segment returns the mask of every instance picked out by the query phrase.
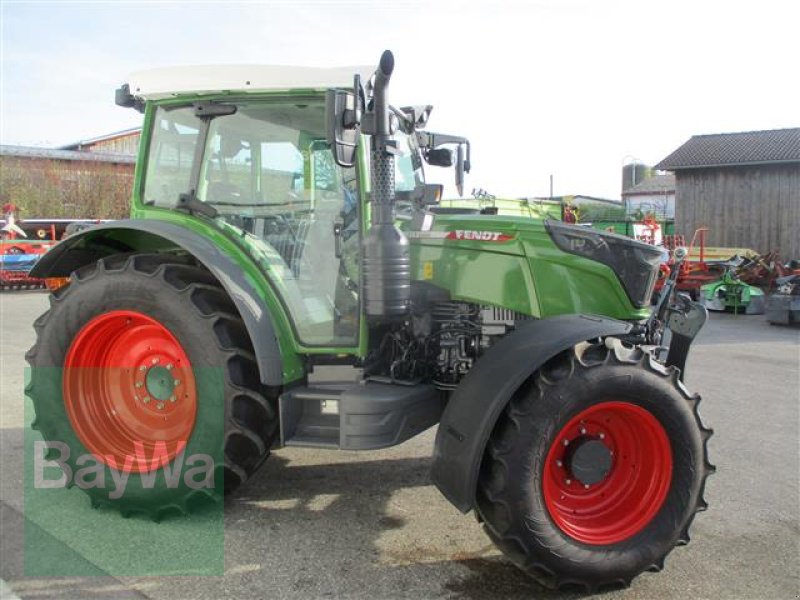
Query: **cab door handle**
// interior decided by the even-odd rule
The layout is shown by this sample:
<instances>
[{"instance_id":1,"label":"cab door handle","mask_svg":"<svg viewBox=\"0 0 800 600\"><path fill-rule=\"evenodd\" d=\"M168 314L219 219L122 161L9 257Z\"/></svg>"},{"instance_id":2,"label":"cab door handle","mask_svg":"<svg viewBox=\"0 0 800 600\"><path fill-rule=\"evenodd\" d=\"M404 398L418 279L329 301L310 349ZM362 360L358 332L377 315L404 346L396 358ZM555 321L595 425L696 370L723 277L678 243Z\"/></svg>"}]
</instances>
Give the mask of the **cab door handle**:
<instances>
[{"instance_id":1,"label":"cab door handle","mask_svg":"<svg viewBox=\"0 0 800 600\"><path fill-rule=\"evenodd\" d=\"M334 250L336 258L342 258L342 238L343 224L339 222L335 222L333 225L334 241Z\"/></svg>"}]
</instances>

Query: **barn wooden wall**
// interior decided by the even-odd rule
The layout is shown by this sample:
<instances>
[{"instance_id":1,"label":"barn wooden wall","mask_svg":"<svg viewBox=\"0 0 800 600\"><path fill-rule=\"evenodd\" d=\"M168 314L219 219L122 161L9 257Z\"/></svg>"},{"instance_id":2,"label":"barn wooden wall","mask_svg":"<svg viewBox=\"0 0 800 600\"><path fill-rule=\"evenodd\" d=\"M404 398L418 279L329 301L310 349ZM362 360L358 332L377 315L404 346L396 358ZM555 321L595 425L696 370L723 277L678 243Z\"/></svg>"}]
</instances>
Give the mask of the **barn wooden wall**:
<instances>
[{"instance_id":1,"label":"barn wooden wall","mask_svg":"<svg viewBox=\"0 0 800 600\"><path fill-rule=\"evenodd\" d=\"M12 202L21 208L21 218L82 218L117 219L129 216L135 165L131 162L114 163L94 160L63 160L55 158L5 155L0 157L0 202Z\"/></svg>"},{"instance_id":2,"label":"barn wooden wall","mask_svg":"<svg viewBox=\"0 0 800 600\"><path fill-rule=\"evenodd\" d=\"M688 241L698 227L708 227L707 245L751 248L761 253L777 249L785 259L800 258L800 165L784 165L681 170L676 172L676 233L683 233Z\"/></svg>"},{"instance_id":3,"label":"barn wooden wall","mask_svg":"<svg viewBox=\"0 0 800 600\"><path fill-rule=\"evenodd\" d=\"M139 132L96 142L85 147L83 151L102 153L112 153L136 156L138 151L140 136Z\"/></svg>"}]
</instances>

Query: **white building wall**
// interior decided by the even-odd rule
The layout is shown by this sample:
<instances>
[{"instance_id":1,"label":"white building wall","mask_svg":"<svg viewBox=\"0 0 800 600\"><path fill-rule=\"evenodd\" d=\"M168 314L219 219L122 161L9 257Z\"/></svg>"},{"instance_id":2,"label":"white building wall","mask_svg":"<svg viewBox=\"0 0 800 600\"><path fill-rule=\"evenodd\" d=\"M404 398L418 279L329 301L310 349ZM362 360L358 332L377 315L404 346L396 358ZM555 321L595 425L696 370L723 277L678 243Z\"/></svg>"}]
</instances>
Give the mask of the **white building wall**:
<instances>
[{"instance_id":1,"label":"white building wall","mask_svg":"<svg viewBox=\"0 0 800 600\"><path fill-rule=\"evenodd\" d=\"M674 191L666 194L662 193L629 195L624 198L627 215L632 215L640 211L645 214L654 213L657 218L663 218L674 219L675 213L675 196Z\"/></svg>"}]
</instances>

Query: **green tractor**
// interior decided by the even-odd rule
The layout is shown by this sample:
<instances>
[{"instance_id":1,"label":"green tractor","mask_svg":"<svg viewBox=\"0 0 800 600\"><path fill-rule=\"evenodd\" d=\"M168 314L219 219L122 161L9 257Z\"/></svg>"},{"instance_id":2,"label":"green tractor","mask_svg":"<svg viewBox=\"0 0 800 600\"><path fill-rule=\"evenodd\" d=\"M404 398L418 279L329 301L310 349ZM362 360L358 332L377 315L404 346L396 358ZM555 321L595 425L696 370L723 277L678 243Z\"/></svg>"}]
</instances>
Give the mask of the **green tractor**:
<instances>
[{"instance_id":1,"label":"green tractor","mask_svg":"<svg viewBox=\"0 0 800 600\"><path fill-rule=\"evenodd\" d=\"M396 108L386 99L395 58L387 50L369 80L352 71L271 67L165 69L142 73L117 91L117 103L145 113L130 219L101 225L74 235L51 249L35 267L33 277L70 277L70 283L52 294L50 309L35 322L37 341L26 357L33 369L27 392L36 407L35 429L70 448L67 467L87 452L130 478L120 498L92 486L85 488L93 503L160 518L169 511L185 512L244 484L275 448L289 446L369 451L398 444L438 424L432 467L433 482L459 511L474 511L489 536L514 563L548 587L578 586L589 591L627 584L644 570L660 570L669 551L689 540L688 529L696 513L706 507L702 491L712 468L705 447L710 434L697 413L699 400L682 383L689 346L708 315L703 307L675 294L669 281L653 310L649 304L661 260L660 250L624 237L557 222L438 206L442 187L424 183L424 165L452 168L459 187L470 167L467 139L425 131L431 106ZM205 486L160 475L189 451L220 458ZM216 383L206 372L216 369L223 374Z\"/></svg>"}]
</instances>

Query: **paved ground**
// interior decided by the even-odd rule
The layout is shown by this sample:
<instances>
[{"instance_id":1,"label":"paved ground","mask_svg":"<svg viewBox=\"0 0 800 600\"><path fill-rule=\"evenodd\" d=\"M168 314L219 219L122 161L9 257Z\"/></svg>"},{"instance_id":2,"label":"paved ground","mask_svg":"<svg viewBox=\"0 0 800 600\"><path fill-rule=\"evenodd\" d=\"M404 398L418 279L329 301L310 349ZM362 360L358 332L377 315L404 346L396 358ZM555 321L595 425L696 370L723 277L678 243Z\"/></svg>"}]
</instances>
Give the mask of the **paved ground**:
<instances>
[{"instance_id":1,"label":"paved ground","mask_svg":"<svg viewBox=\"0 0 800 600\"><path fill-rule=\"evenodd\" d=\"M111 577L104 573L105 558L113 554L133 559L142 552L166 559L182 553L189 558L214 541L214 516L156 524L136 518L125 520L104 510L92 511L80 490L62 490L54 518L25 522L22 494L24 406L23 396L24 352L33 342L32 321L46 306L45 294L19 293L0 295L1 328L0 365L1 502L0 597L206 598L317 598L321 597L398 598L402 597L495 598L559 597L532 584L499 556L470 516L459 515L428 481L433 431L387 451L362 454L292 449L279 451L241 493L226 502L224 514L224 576L186 577ZM630 589L608 595L621 598L797 598L800 594L800 509L798 441L800 391L800 331L768 326L762 317L736 317L714 316L690 359L689 386L703 394L702 413L717 432L710 446L719 473L710 479L707 496L712 508L695 521L691 545L675 550L661 575L644 574ZM23 525L29 535L63 549L77 573L93 573L92 577L25 577ZM100 541L102 553L92 555L60 525L77 520ZM156 539L161 531L178 531L181 545L154 542L143 551L139 545L143 536ZM34 554L27 563L44 569Z\"/></svg>"}]
</instances>

